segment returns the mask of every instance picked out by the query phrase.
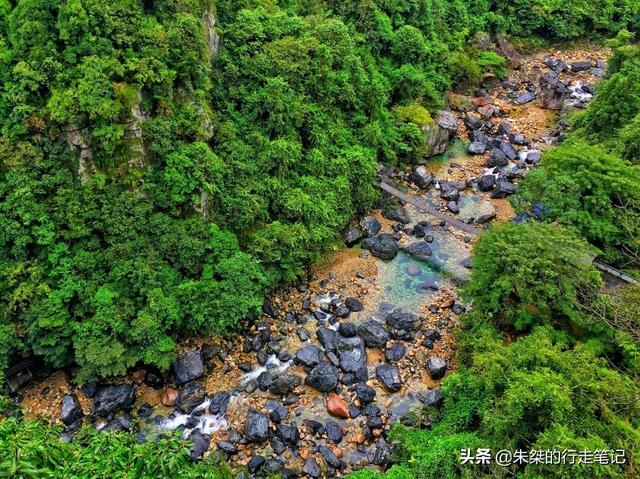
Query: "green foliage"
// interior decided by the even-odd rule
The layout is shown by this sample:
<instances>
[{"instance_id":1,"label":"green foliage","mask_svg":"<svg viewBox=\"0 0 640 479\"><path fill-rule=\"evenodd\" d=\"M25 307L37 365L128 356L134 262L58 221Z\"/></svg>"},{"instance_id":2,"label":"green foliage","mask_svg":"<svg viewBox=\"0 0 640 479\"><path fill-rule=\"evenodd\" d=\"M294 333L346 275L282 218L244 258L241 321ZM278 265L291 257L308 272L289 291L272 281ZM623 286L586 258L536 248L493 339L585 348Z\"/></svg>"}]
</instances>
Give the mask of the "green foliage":
<instances>
[{"instance_id":1,"label":"green foliage","mask_svg":"<svg viewBox=\"0 0 640 479\"><path fill-rule=\"evenodd\" d=\"M620 262L624 252L636 247L637 237L634 225L640 223L640 192L637 187L640 182L640 169L613 155L607 153L599 147L589 145L582 141L565 142L565 144L548 152L544 157L542 167L532 172L521 185L516 202L519 208L529 211L536 201L541 201L546 209L545 219L575 227L579 233L602 250L609 261Z\"/></svg>"},{"instance_id":2,"label":"green foliage","mask_svg":"<svg viewBox=\"0 0 640 479\"><path fill-rule=\"evenodd\" d=\"M593 250L588 244L560 226L541 224L527 224L505 223L494 228L480 237L474 248L472 280L464 286L464 294L474 302L474 307L477 313L504 326L511 325L520 330L536 324L544 324L550 321L567 319L581 326L585 323L583 304L586 300L584 292L600 291L601 285L599 274L590 264Z\"/></svg>"},{"instance_id":3,"label":"green foliage","mask_svg":"<svg viewBox=\"0 0 640 479\"><path fill-rule=\"evenodd\" d=\"M86 428L80 431L71 443L65 443L58 437L59 427L51 427L37 421L24 421L11 417L0 421L0 447L3 453L0 463L0 476L21 479L37 477L63 477L71 479L98 478L123 478L131 479L161 477L202 478L213 479L231 479L231 473L223 466L211 459L194 462L189 459L189 443L179 440L177 437L139 444L134 435L126 433L102 433Z\"/></svg>"}]
</instances>

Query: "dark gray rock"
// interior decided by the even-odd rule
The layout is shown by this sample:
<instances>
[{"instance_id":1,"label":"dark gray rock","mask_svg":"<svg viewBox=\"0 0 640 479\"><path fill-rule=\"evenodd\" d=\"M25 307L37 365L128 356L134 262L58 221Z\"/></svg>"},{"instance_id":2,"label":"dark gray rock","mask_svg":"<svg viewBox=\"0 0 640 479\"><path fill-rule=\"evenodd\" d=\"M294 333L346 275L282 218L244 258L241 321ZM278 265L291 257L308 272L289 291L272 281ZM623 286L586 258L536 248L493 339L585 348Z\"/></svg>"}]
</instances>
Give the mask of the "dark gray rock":
<instances>
[{"instance_id":1,"label":"dark gray rock","mask_svg":"<svg viewBox=\"0 0 640 479\"><path fill-rule=\"evenodd\" d=\"M345 372L357 372L366 365L366 354L363 341L360 337L348 338L340 337L337 342L337 347L340 365L341 369Z\"/></svg>"},{"instance_id":2,"label":"dark gray rock","mask_svg":"<svg viewBox=\"0 0 640 479\"><path fill-rule=\"evenodd\" d=\"M357 227L350 227L344 232L343 236L346 246L350 247L356 244L362 238L362 234L361 230Z\"/></svg>"},{"instance_id":3,"label":"dark gray rock","mask_svg":"<svg viewBox=\"0 0 640 479\"><path fill-rule=\"evenodd\" d=\"M192 442L191 452L190 454L192 459L197 459L203 456L206 451L208 450L211 439L211 435L203 434L199 429L195 429L189 434L188 440Z\"/></svg>"},{"instance_id":4,"label":"dark gray rock","mask_svg":"<svg viewBox=\"0 0 640 479\"><path fill-rule=\"evenodd\" d=\"M225 414L227 410L231 397L231 393L223 391L219 391L212 396L209 406L209 412L214 415L221 414Z\"/></svg>"},{"instance_id":5,"label":"dark gray rock","mask_svg":"<svg viewBox=\"0 0 640 479\"><path fill-rule=\"evenodd\" d=\"M93 414L97 416L106 417L118 411L132 407L135 401L135 386L127 384L119 384L115 385L109 385L99 388L96 394L96 398L92 408Z\"/></svg>"},{"instance_id":6,"label":"dark gray rock","mask_svg":"<svg viewBox=\"0 0 640 479\"><path fill-rule=\"evenodd\" d=\"M457 214L460 212L460 208L456 202L454 201L449 201L447 204L447 206L448 210L452 213Z\"/></svg>"},{"instance_id":7,"label":"dark gray rock","mask_svg":"<svg viewBox=\"0 0 640 479\"><path fill-rule=\"evenodd\" d=\"M482 131L478 130L471 130L469 133L469 140L473 143L481 143L485 145L489 145L489 139Z\"/></svg>"},{"instance_id":8,"label":"dark gray rock","mask_svg":"<svg viewBox=\"0 0 640 479\"><path fill-rule=\"evenodd\" d=\"M364 248L370 251L372 255L382 259L389 260L393 259L397 255L398 249L398 244L395 238L389 234L379 234L379 235L366 239L363 244Z\"/></svg>"},{"instance_id":9,"label":"dark gray rock","mask_svg":"<svg viewBox=\"0 0 640 479\"><path fill-rule=\"evenodd\" d=\"M337 469L342 469L342 463L333 452L328 447L324 446L318 446L318 450L328 464L333 467Z\"/></svg>"},{"instance_id":10,"label":"dark gray rock","mask_svg":"<svg viewBox=\"0 0 640 479\"><path fill-rule=\"evenodd\" d=\"M480 130L484 124L483 120L481 116L474 112L468 112L465 117L465 123L470 130Z\"/></svg>"},{"instance_id":11,"label":"dark gray rock","mask_svg":"<svg viewBox=\"0 0 640 479\"><path fill-rule=\"evenodd\" d=\"M258 413L257 411L250 411L245 422L244 434L247 441L255 443L262 443L269 437L269 417L265 414Z\"/></svg>"},{"instance_id":12,"label":"dark gray rock","mask_svg":"<svg viewBox=\"0 0 640 479\"><path fill-rule=\"evenodd\" d=\"M255 455L253 456L252 456L247 465L247 467L250 473L254 474L259 471L266 461L263 456Z\"/></svg>"},{"instance_id":13,"label":"dark gray rock","mask_svg":"<svg viewBox=\"0 0 640 479\"><path fill-rule=\"evenodd\" d=\"M351 297L347 297L345 300L345 305L353 312L358 312L363 311L364 307L361 301L360 302L357 298Z\"/></svg>"},{"instance_id":14,"label":"dark gray rock","mask_svg":"<svg viewBox=\"0 0 640 479\"><path fill-rule=\"evenodd\" d=\"M299 431L297 427L292 425L285 425L281 424L276 427L275 432L275 436L285 443L292 446L296 446L300 439L300 435Z\"/></svg>"},{"instance_id":15,"label":"dark gray rock","mask_svg":"<svg viewBox=\"0 0 640 479\"><path fill-rule=\"evenodd\" d=\"M285 396L291 393L296 388L302 384L302 380L299 376L292 374L283 374L275 379L269 386L269 390L272 394L281 396Z\"/></svg>"},{"instance_id":16,"label":"dark gray rock","mask_svg":"<svg viewBox=\"0 0 640 479\"><path fill-rule=\"evenodd\" d=\"M305 383L309 386L321 392L329 392L335 390L338 384L339 378L339 372L337 368L331 364L325 362L321 362L310 371L306 378Z\"/></svg>"},{"instance_id":17,"label":"dark gray rock","mask_svg":"<svg viewBox=\"0 0 640 479\"><path fill-rule=\"evenodd\" d=\"M181 357L174 365L174 372L177 384L184 384L199 378L204 374L204 367L201 355L199 351L190 351Z\"/></svg>"},{"instance_id":18,"label":"dark gray rock","mask_svg":"<svg viewBox=\"0 0 640 479\"><path fill-rule=\"evenodd\" d=\"M432 256L432 252L431 248L427 242L415 242L405 247L403 247L403 251L407 254L416 258L426 261Z\"/></svg>"},{"instance_id":19,"label":"dark gray rock","mask_svg":"<svg viewBox=\"0 0 640 479\"><path fill-rule=\"evenodd\" d=\"M359 325L357 329L357 333L363 340L366 346L372 348L383 348L386 344L389 338L389 335L381 324L374 320L369 320Z\"/></svg>"},{"instance_id":20,"label":"dark gray rock","mask_svg":"<svg viewBox=\"0 0 640 479\"><path fill-rule=\"evenodd\" d=\"M390 364L384 364L376 367L376 376L380 382L384 385L385 388L392 392L396 392L402 387L402 383L399 371L396 367Z\"/></svg>"},{"instance_id":21,"label":"dark gray rock","mask_svg":"<svg viewBox=\"0 0 640 479\"><path fill-rule=\"evenodd\" d=\"M278 459L268 459L262 467L261 472L266 476L275 476L279 473L284 469L284 464L282 460Z\"/></svg>"},{"instance_id":22,"label":"dark gray rock","mask_svg":"<svg viewBox=\"0 0 640 479\"><path fill-rule=\"evenodd\" d=\"M394 343L386 349L385 354L386 359L390 362L396 362L401 360L405 355L408 349L401 343Z\"/></svg>"},{"instance_id":23,"label":"dark gray rock","mask_svg":"<svg viewBox=\"0 0 640 479\"><path fill-rule=\"evenodd\" d=\"M425 166L419 166L409 175L409 180L415 184L415 185L424 190L428 189L434 179Z\"/></svg>"},{"instance_id":24,"label":"dark gray rock","mask_svg":"<svg viewBox=\"0 0 640 479\"><path fill-rule=\"evenodd\" d=\"M441 190L440 197L447 201L456 201L460 198L460 193L458 188L450 183L443 183L439 186L441 186Z\"/></svg>"},{"instance_id":25,"label":"dark gray rock","mask_svg":"<svg viewBox=\"0 0 640 479\"><path fill-rule=\"evenodd\" d=\"M342 428L334 421L330 420L326 422L325 427L328 439L332 442L336 444L340 443L343 439L343 435Z\"/></svg>"},{"instance_id":26,"label":"dark gray rock","mask_svg":"<svg viewBox=\"0 0 640 479\"><path fill-rule=\"evenodd\" d=\"M305 460L303 467L303 472L307 475L312 478L319 478L321 475L321 471L320 467L317 462L313 457L310 457Z\"/></svg>"},{"instance_id":27,"label":"dark gray rock","mask_svg":"<svg viewBox=\"0 0 640 479\"><path fill-rule=\"evenodd\" d=\"M444 400L444 396L439 389L432 389L425 393L418 395L423 404L428 407L440 407Z\"/></svg>"},{"instance_id":28,"label":"dark gray rock","mask_svg":"<svg viewBox=\"0 0 640 479\"><path fill-rule=\"evenodd\" d=\"M176 401L176 407L185 413L189 413L203 402L206 396L206 390L196 381L192 381L185 384L178 394Z\"/></svg>"},{"instance_id":29,"label":"dark gray rock","mask_svg":"<svg viewBox=\"0 0 640 479\"><path fill-rule=\"evenodd\" d=\"M83 412L79 402L75 394L69 394L63 396L61 404L60 420L67 426L79 420L83 417Z\"/></svg>"},{"instance_id":30,"label":"dark gray rock","mask_svg":"<svg viewBox=\"0 0 640 479\"><path fill-rule=\"evenodd\" d=\"M360 227L363 232L364 236L367 238L377 235L381 229L381 224L377 219L372 216L365 216L360 222Z\"/></svg>"},{"instance_id":31,"label":"dark gray rock","mask_svg":"<svg viewBox=\"0 0 640 479\"><path fill-rule=\"evenodd\" d=\"M305 367L312 368L320 363L320 348L312 344L307 344L302 348L297 351L295 358L297 363L301 364Z\"/></svg>"},{"instance_id":32,"label":"dark gray rock","mask_svg":"<svg viewBox=\"0 0 640 479\"><path fill-rule=\"evenodd\" d=\"M525 161L528 164L536 164L540 161L541 157L541 152L537 150L534 150L527 152L526 156Z\"/></svg>"},{"instance_id":33,"label":"dark gray rock","mask_svg":"<svg viewBox=\"0 0 640 479\"><path fill-rule=\"evenodd\" d=\"M400 206L384 209L383 216L391 221L395 221L404 224L410 223L410 219L404 207Z\"/></svg>"},{"instance_id":34,"label":"dark gray rock","mask_svg":"<svg viewBox=\"0 0 640 479\"><path fill-rule=\"evenodd\" d=\"M392 312L386 317L386 321L389 326L394 329L399 330L410 331L414 328L416 323L419 321L419 317L412 313L397 310Z\"/></svg>"},{"instance_id":35,"label":"dark gray rock","mask_svg":"<svg viewBox=\"0 0 640 479\"><path fill-rule=\"evenodd\" d=\"M583 71L587 71L591 69L593 65L591 61L590 60L587 60L583 61L579 61L571 63L571 71L574 73L582 72Z\"/></svg>"},{"instance_id":36,"label":"dark gray rock","mask_svg":"<svg viewBox=\"0 0 640 479\"><path fill-rule=\"evenodd\" d=\"M237 446L234 444L228 441L221 440L217 442L217 444L218 448L224 452L224 453L232 455L237 453L238 451Z\"/></svg>"},{"instance_id":37,"label":"dark gray rock","mask_svg":"<svg viewBox=\"0 0 640 479\"><path fill-rule=\"evenodd\" d=\"M100 429L101 432L120 431L129 431L132 429L133 421L131 415L127 412L122 412L115 415L104 427Z\"/></svg>"},{"instance_id":38,"label":"dark gray rock","mask_svg":"<svg viewBox=\"0 0 640 479\"><path fill-rule=\"evenodd\" d=\"M445 375L447 368L447 363L442 358L435 356L431 356L427 361L427 371L432 380L437 380L441 379Z\"/></svg>"},{"instance_id":39,"label":"dark gray rock","mask_svg":"<svg viewBox=\"0 0 640 479\"><path fill-rule=\"evenodd\" d=\"M347 323L341 323L338 328L338 333L342 336L346 338L350 338L356 336L357 334L357 328L355 324L353 323L345 322Z\"/></svg>"},{"instance_id":40,"label":"dark gray rock","mask_svg":"<svg viewBox=\"0 0 640 479\"><path fill-rule=\"evenodd\" d=\"M516 103L520 105L526 104L531 102L535 100L535 95L531 92L527 91L519 96L516 100Z\"/></svg>"},{"instance_id":41,"label":"dark gray rock","mask_svg":"<svg viewBox=\"0 0 640 479\"><path fill-rule=\"evenodd\" d=\"M316 335L320 344L324 347L325 351L335 351L336 347L337 333L333 330L325 327L321 327L317 329Z\"/></svg>"},{"instance_id":42,"label":"dark gray rock","mask_svg":"<svg viewBox=\"0 0 640 479\"><path fill-rule=\"evenodd\" d=\"M504 198L511 195L516 193L516 185L510 182L506 181L498 181L495 188L491 194L491 198Z\"/></svg>"},{"instance_id":43,"label":"dark gray rock","mask_svg":"<svg viewBox=\"0 0 640 479\"><path fill-rule=\"evenodd\" d=\"M362 404L366 404L371 403L375 399L376 395L376 391L365 383L357 383L353 388L357 398L359 399Z\"/></svg>"},{"instance_id":44,"label":"dark gray rock","mask_svg":"<svg viewBox=\"0 0 640 479\"><path fill-rule=\"evenodd\" d=\"M480 142L473 142L469 145L468 150L469 154L478 155L484 154L487 148L487 147L486 143Z\"/></svg>"},{"instance_id":45,"label":"dark gray rock","mask_svg":"<svg viewBox=\"0 0 640 479\"><path fill-rule=\"evenodd\" d=\"M518 153L515 149L510 143L504 141L500 143L500 149L505 155L507 159L513 161L518 158Z\"/></svg>"},{"instance_id":46,"label":"dark gray rock","mask_svg":"<svg viewBox=\"0 0 640 479\"><path fill-rule=\"evenodd\" d=\"M286 419L288 415L288 411L287 407L280 403L276 401L269 400L266 404L266 408L269 414L271 421L277 424L281 422Z\"/></svg>"},{"instance_id":47,"label":"dark gray rock","mask_svg":"<svg viewBox=\"0 0 640 479\"><path fill-rule=\"evenodd\" d=\"M504 152L499 148L493 148L491 152L489 164L492 166L496 166L500 167L508 165L508 160Z\"/></svg>"},{"instance_id":48,"label":"dark gray rock","mask_svg":"<svg viewBox=\"0 0 640 479\"><path fill-rule=\"evenodd\" d=\"M481 191L486 192L492 190L495 186L496 180L494 175L483 175L478 182L478 189Z\"/></svg>"}]
</instances>

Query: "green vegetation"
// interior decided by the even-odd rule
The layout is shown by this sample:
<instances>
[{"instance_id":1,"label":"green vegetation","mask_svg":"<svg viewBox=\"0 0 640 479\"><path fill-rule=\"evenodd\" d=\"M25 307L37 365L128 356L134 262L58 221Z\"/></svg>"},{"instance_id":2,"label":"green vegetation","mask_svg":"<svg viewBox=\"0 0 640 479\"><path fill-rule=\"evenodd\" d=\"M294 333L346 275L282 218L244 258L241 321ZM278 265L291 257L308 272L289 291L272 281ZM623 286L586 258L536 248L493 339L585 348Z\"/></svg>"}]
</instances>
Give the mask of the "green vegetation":
<instances>
[{"instance_id":1,"label":"green vegetation","mask_svg":"<svg viewBox=\"0 0 640 479\"><path fill-rule=\"evenodd\" d=\"M11 417L0 422L0 447L3 453L0 463L0 476L21 479L40 477L62 477L72 479L101 478L123 478L121 479L172 477L206 479L230 479L232 476L228 470L210 458L196 462L190 461L188 445L176 438L164 439L155 442L137 443L134 435L125 433L99 433L87 428L80 431L72 443L61 442L58 437L59 430L45 425L37 421L24 421Z\"/></svg>"}]
</instances>

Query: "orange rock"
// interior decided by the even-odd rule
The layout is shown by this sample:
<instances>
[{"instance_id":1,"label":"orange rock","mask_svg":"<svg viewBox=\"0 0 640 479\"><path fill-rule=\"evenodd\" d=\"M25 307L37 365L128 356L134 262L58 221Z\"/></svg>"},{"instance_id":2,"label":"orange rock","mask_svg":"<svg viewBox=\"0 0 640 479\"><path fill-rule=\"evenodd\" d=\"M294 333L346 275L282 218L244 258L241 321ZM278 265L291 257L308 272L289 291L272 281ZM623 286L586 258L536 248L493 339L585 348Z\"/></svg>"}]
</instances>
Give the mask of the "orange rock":
<instances>
[{"instance_id":1,"label":"orange rock","mask_svg":"<svg viewBox=\"0 0 640 479\"><path fill-rule=\"evenodd\" d=\"M309 457L309 450L305 448L301 448L299 451L299 454L302 459L305 460Z\"/></svg>"},{"instance_id":2,"label":"orange rock","mask_svg":"<svg viewBox=\"0 0 640 479\"><path fill-rule=\"evenodd\" d=\"M440 306L442 307L440 308L449 308L453 306L455 302L455 299L453 298L449 298L444 300L443 301Z\"/></svg>"},{"instance_id":3,"label":"orange rock","mask_svg":"<svg viewBox=\"0 0 640 479\"><path fill-rule=\"evenodd\" d=\"M163 390L162 394L161 399L162 404L167 407L171 407L175 406L176 400L178 395L178 391L172 388L167 387Z\"/></svg>"},{"instance_id":4,"label":"orange rock","mask_svg":"<svg viewBox=\"0 0 640 479\"><path fill-rule=\"evenodd\" d=\"M346 419L350 417L347 404L335 393L330 393L327 403L327 409L329 413L337 417L344 418Z\"/></svg>"},{"instance_id":5,"label":"orange rock","mask_svg":"<svg viewBox=\"0 0 640 479\"><path fill-rule=\"evenodd\" d=\"M358 433L356 437L356 443L359 444L364 444L364 443L366 439L363 433Z\"/></svg>"},{"instance_id":6,"label":"orange rock","mask_svg":"<svg viewBox=\"0 0 640 479\"><path fill-rule=\"evenodd\" d=\"M480 107L486 106L489 102L486 98L482 97L479 97L474 100L474 101L477 106Z\"/></svg>"},{"instance_id":7,"label":"orange rock","mask_svg":"<svg viewBox=\"0 0 640 479\"><path fill-rule=\"evenodd\" d=\"M334 446L333 451L336 456L336 457L341 458L344 456L344 452L341 448L335 447Z\"/></svg>"},{"instance_id":8,"label":"orange rock","mask_svg":"<svg viewBox=\"0 0 640 479\"><path fill-rule=\"evenodd\" d=\"M131 375L132 379L138 384L142 383L146 375L146 371L143 369L139 369L141 370L134 371Z\"/></svg>"}]
</instances>

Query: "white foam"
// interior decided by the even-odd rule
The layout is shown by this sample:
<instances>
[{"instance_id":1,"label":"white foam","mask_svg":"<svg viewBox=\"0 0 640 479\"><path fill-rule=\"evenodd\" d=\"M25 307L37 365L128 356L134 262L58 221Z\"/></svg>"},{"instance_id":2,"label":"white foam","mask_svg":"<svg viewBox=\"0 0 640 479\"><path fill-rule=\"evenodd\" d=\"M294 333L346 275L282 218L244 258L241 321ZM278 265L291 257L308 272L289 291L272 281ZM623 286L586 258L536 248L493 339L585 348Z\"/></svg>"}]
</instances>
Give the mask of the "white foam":
<instances>
[{"instance_id":1,"label":"white foam","mask_svg":"<svg viewBox=\"0 0 640 479\"><path fill-rule=\"evenodd\" d=\"M268 371L276 373L274 374L279 374L283 372L291 366L292 362L283 362L279 360L275 354L268 356L267 361L264 366L260 366L253 370L243 375L239 385L244 385L250 381L258 378L262 373Z\"/></svg>"}]
</instances>

